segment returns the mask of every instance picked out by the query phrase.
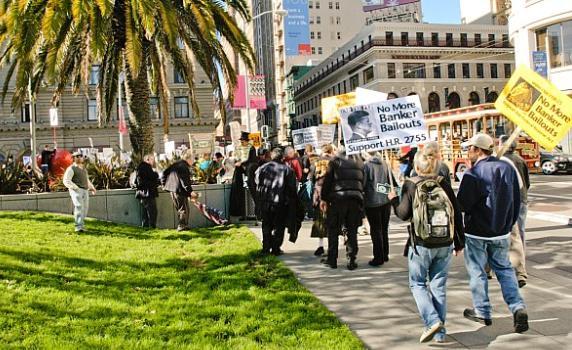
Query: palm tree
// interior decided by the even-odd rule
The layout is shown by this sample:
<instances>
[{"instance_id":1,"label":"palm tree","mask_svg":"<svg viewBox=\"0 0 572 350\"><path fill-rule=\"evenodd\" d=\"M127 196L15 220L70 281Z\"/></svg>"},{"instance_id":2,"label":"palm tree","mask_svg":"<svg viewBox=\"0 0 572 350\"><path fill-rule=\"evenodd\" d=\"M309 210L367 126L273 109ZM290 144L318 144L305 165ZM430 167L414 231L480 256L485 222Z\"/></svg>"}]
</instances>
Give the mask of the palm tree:
<instances>
[{"instance_id":1,"label":"palm tree","mask_svg":"<svg viewBox=\"0 0 572 350\"><path fill-rule=\"evenodd\" d=\"M169 96L166 79L166 68L169 63L182 73L189 87L192 107L199 114L199 108L195 96L194 76L198 65L207 75L217 95L224 123L225 116L223 79L230 90L236 85L236 76L233 66L224 50L222 42L226 41L252 71L254 53L246 36L238 27L230 12L236 12L248 21L250 16L245 0L161 0L3 0L0 4L0 65L8 68L2 91L2 101L6 97L10 81L13 77L16 85L11 105L18 108L25 100L28 86L36 93L44 83L54 87L53 103L57 104L62 93L70 84L73 92L87 91L90 68L93 63L102 64L96 89L99 111L100 124L108 122L117 94L119 72L124 71L126 78L126 95L129 111L130 137L134 157L138 158L154 149L152 125L149 113L149 99L151 92L158 94L163 105L168 106ZM166 133L168 131L169 117L167 108L161 108Z\"/></svg>"}]
</instances>

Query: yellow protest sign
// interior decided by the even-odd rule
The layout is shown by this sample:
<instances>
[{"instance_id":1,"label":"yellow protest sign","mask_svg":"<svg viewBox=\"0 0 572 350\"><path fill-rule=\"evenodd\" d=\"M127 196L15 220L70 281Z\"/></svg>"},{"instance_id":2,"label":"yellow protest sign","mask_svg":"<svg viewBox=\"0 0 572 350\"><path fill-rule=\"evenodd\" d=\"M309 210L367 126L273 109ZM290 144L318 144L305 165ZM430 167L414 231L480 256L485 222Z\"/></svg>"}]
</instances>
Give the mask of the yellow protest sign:
<instances>
[{"instance_id":1,"label":"yellow protest sign","mask_svg":"<svg viewBox=\"0 0 572 350\"><path fill-rule=\"evenodd\" d=\"M322 124L335 124L340 120L340 116L339 109L350 106L354 106L356 102L356 95L355 91L350 93L345 94L324 98L321 100L321 104Z\"/></svg>"},{"instance_id":2,"label":"yellow protest sign","mask_svg":"<svg viewBox=\"0 0 572 350\"><path fill-rule=\"evenodd\" d=\"M252 145L256 148L260 148L261 146L261 133L259 132L251 132L253 133L249 133L249 140L253 141L252 142Z\"/></svg>"},{"instance_id":3,"label":"yellow protest sign","mask_svg":"<svg viewBox=\"0 0 572 350\"><path fill-rule=\"evenodd\" d=\"M544 148L550 151L560 142L572 125L572 99L565 95L551 83L527 67L523 65L517 68L495 103L495 108L501 112L536 141Z\"/></svg>"}]
</instances>

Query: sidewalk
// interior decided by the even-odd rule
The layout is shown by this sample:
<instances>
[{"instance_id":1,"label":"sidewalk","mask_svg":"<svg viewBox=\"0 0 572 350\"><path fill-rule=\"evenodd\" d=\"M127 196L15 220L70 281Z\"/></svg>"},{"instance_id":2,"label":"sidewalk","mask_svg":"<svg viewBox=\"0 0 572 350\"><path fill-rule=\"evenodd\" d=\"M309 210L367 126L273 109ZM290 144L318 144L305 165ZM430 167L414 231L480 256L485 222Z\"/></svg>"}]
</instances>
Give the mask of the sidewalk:
<instances>
[{"instance_id":1,"label":"sidewalk","mask_svg":"<svg viewBox=\"0 0 572 350\"><path fill-rule=\"evenodd\" d=\"M321 265L313 253L317 246L317 240L309 238L311 222L305 222L296 244L287 242L287 234L283 248L285 254L281 258L307 288L356 333L369 349L485 348L504 349L572 349L572 233L570 228L544 221L530 220L527 246L529 283L521 291L529 310L530 330L523 334L512 333L512 316L503 301L498 282L494 278L489 286L491 300L494 310L493 326L489 327L467 320L461 315L465 307L473 307L463 257L453 257L448 286L448 317L447 322L448 340L446 344L419 345L418 340L422 330L422 324L408 286L407 259L402 254L407 235L404 224L392 217L390 228L390 261L380 268L369 267L367 263L371 257L371 241L369 236L359 236L358 270L352 271L347 270L344 250L341 241L338 269L334 270ZM260 238L260 226L254 226L250 229Z\"/></svg>"}]
</instances>

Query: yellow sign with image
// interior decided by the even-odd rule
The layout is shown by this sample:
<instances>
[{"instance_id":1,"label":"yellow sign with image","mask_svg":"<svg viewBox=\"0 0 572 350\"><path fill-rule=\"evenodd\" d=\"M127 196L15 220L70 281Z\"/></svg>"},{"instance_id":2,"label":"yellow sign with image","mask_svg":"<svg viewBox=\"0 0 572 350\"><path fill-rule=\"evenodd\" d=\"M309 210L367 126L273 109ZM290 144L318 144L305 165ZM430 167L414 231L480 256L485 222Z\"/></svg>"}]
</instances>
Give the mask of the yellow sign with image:
<instances>
[{"instance_id":1,"label":"yellow sign with image","mask_svg":"<svg viewBox=\"0 0 572 350\"><path fill-rule=\"evenodd\" d=\"M253 133L249 133L249 140L253 141L252 142L252 145L256 148L260 148L261 146L261 133L259 132L251 132Z\"/></svg>"},{"instance_id":2,"label":"yellow sign with image","mask_svg":"<svg viewBox=\"0 0 572 350\"><path fill-rule=\"evenodd\" d=\"M321 104L322 124L334 124L339 122L340 116L339 109L346 107L354 106L356 103L356 93L354 92L344 94L325 98L321 99Z\"/></svg>"},{"instance_id":3,"label":"yellow sign with image","mask_svg":"<svg viewBox=\"0 0 572 350\"><path fill-rule=\"evenodd\" d=\"M564 94L551 83L527 67L523 65L517 68L495 103L495 108L503 114L524 131L544 148L549 151L558 145L572 125L572 99Z\"/></svg>"}]
</instances>

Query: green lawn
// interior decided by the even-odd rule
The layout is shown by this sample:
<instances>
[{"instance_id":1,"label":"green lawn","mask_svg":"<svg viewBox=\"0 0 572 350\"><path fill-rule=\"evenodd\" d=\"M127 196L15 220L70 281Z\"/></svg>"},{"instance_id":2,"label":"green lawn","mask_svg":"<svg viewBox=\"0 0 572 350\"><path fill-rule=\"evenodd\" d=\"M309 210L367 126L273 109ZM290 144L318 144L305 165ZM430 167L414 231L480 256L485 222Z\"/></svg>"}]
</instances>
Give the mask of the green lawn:
<instances>
[{"instance_id":1,"label":"green lawn","mask_svg":"<svg viewBox=\"0 0 572 350\"><path fill-rule=\"evenodd\" d=\"M250 349L361 349L364 345L308 291L300 285L292 273L276 258L257 256L260 244L247 229L238 227L202 229L181 233L171 230L144 231L138 228L89 220L85 234L73 233L72 217L40 213L14 212L0 212L0 347L51 349Z\"/></svg>"}]
</instances>

